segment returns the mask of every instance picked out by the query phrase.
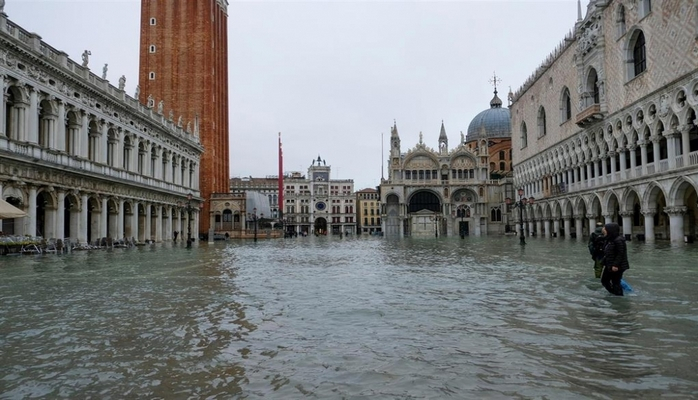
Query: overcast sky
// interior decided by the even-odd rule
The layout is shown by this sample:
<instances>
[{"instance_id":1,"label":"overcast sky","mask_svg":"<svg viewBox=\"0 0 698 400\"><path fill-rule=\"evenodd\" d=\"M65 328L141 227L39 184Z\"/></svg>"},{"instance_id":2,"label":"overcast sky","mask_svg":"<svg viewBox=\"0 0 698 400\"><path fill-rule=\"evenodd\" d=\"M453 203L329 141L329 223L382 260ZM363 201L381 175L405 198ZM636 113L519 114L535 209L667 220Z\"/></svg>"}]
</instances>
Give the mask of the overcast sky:
<instances>
[{"instance_id":1,"label":"overcast sky","mask_svg":"<svg viewBox=\"0 0 698 400\"><path fill-rule=\"evenodd\" d=\"M231 177L277 175L277 132L283 133L285 171L305 171L319 154L332 168L332 179L354 179L356 189L378 186L387 156L390 127L396 119L404 152L418 143L420 130L428 147L436 148L442 119L453 149L473 118L488 107L494 92L490 82L494 72L501 78L500 97L505 103L509 85L515 91L573 27L577 17L577 0L535 1L231 1L229 7L230 157ZM108 78L115 86L121 74L127 77L126 89L132 96L138 79L140 0L105 1L33 0L6 0L5 11L11 20L42 36L43 40L78 61L85 48L91 50L90 67L99 76L105 63L109 63Z\"/></svg>"}]
</instances>

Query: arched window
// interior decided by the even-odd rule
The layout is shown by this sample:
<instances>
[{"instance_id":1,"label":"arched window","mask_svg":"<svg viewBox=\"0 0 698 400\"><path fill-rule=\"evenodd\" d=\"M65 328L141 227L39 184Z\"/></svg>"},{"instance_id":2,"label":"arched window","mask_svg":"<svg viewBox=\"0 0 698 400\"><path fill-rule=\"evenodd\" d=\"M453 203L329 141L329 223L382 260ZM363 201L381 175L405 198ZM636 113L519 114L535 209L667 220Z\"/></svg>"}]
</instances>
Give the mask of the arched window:
<instances>
[{"instance_id":1,"label":"arched window","mask_svg":"<svg viewBox=\"0 0 698 400\"><path fill-rule=\"evenodd\" d=\"M643 18L649 14L652 10L651 4L651 0L640 0L638 8L638 14L640 18Z\"/></svg>"},{"instance_id":2,"label":"arched window","mask_svg":"<svg viewBox=\"0 0 698 400\"><path fill-rule=\"evenodd\" d=\"M619 37L625 34L626 30L625 13L625 7L621 4L617 7L616 17L617 33L618 37Z\"/></svg>"},{"instance_id":3,"label":"arched window","mask_svg":"<svg viewBox=\"0 0 698 400\"><path fill-rule=\"evenodd\" d=\"M521 127L521 148L526 148L527 146L527 130L525 122L522 122Z\"/></svg>"},{"instance_id":4,"label":"arched window","mask_svg":"<svg viewBox=\"0 0 698 400\"><path fill-rule=\"evenodd\" d=\"M587 79L587 83L586 90L591 96L593 100L593 103L586 106L600 103L600 97L598 80L598 76L596 70L592 68L589 72Z\"/></svg>"},{"instance_id":5,"label":"arched window","mask_svg":"<svg viewBox=\"0 0 698 400\"><path fill-rule=\"evenodd\" d=\"M572 114L571 105L571 98L569 90L566 86L563 90L562 94L560 107L561 113L561 122L565 122L571 119Z\"/></svg>"},{"instance_id":6,"label":"arched window","mask_svg":"<svg viewBox=\"0 0 698 400\"><path fill-rule=\"evenodd\" d=\"M538 137L541 137L546 135L546 115L544 107L540 106L538 113L537 123L538 121Z\"/></svg>"},{"instance_id":7,"label":"arched window","mask_svg":"<svg viewBox=\"0 0 698 400\"><path fill-rule=\"evenodd\" d=\"M633 68L631 78L638 75L646 70L646 46L644 34L640 29L637 32L633 34L630 42L632 50L632 62Z\"/></svg>"}]
</instances>

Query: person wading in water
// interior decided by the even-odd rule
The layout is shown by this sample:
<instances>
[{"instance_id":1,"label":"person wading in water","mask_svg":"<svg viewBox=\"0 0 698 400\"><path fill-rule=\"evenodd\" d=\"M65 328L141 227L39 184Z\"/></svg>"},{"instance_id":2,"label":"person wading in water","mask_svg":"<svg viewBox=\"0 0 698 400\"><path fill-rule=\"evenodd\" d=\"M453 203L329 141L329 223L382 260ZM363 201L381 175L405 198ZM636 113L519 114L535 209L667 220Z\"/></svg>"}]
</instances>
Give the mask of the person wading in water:
<instances>
[{"instance_id":1,"label":"person wading in water","mask_svg":"<svg viewBox=\"0 0 698 400\"><path fill-rule=\"evenodd\" d=\"M604 250L604 259L603 257L604 269L601 278L602 285L611 293L619 296L623 296L623 288L621 281L623 274L629 267L627 256L627 248L625 238L620 235L620 228L618 224L614 223L609 223L604 226L603 233L606 238L606 244Z\"/></svg>"},{"instance_id":2,"label":"person wading in water","mask_svg":"<svg viewBox=\"0 0 698 400\"><path fill-rule=\"evenodd\" d=\"M602 274L603 268L603 264L604 250L606 242L606 238L604 237L602 232L603 228L603 224L599 221L596 225L595 231L591 233L590 238L588 244L588 248L592 258L594 261L594 267L595 278L600 278Z\"/></svg>"}]
</instances>

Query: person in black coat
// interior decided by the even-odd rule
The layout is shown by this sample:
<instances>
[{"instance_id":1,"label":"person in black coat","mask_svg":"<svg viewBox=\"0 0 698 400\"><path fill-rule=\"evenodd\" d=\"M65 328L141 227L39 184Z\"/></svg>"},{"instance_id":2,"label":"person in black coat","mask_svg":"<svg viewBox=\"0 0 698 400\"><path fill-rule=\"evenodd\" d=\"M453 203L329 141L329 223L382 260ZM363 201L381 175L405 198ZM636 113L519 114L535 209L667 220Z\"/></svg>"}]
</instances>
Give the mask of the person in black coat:
<instances>
[{"instance_id":1,"label":"person in black coat","mask_svg":"<svg viewBox=\"0 0 698 400\"><path fill-rule=\"evenodd\" d=\"M623 289L621 283L622 275L629 267L627 256L627 248L625 238L620 233L620 226L615 223L609 223L604 226L603 233L606 238L606 245L604 249L604 269L601 278L601 283L610 293L621 296L623 295Z\"/></svg>"}]
</instances>

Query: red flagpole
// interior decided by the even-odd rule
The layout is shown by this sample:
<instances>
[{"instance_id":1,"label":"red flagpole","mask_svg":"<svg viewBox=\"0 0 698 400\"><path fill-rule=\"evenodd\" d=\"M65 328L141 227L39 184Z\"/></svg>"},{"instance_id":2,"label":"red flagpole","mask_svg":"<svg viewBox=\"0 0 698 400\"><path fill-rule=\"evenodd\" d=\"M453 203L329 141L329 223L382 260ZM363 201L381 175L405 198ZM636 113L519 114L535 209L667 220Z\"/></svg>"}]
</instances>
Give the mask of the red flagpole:
<instances>
[{"instance_id":1,"label":"red flagpole","mask_svg":"<svg viewBox=\"0 0 698 400\"><path fill-rule=\"evenodd\" d=\"M279 151L278 158L279 156L278 165L278 212L278 216L279 220L283 220L284 198L284 194L283 171L283 155L281 138L281 134L279 131L278 153Z\"/></svg>"}]
</instances>

